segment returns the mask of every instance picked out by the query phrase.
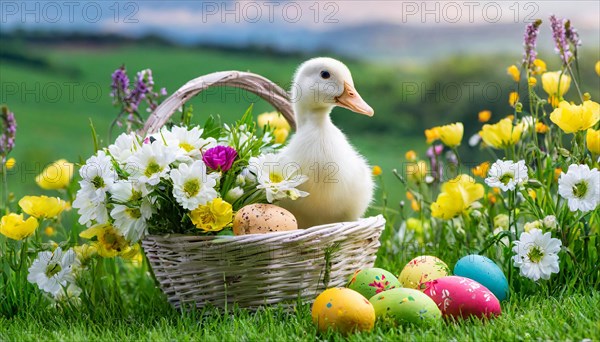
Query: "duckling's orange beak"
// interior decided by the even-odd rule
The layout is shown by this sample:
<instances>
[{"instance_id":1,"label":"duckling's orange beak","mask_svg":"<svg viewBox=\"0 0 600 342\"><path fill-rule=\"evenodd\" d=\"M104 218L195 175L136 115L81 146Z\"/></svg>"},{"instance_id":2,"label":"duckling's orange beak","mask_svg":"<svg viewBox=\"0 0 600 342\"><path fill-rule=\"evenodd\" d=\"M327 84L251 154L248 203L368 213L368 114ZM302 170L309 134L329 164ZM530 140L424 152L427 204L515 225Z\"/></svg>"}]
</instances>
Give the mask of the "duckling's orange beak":
<instances>
[{"instance_id":1,"label":"duckling's orange beak","mask_svg":"<svg viewBox=\"0 0 600 342\"><path fill-rule=\"evenodd\" d=\"M344 81L344 89L343 93L339 96L335 98L336 104L341 107L345 108L357 113L366 115L370 117L374 115L374 111L361 97L354 87L348 83Z\"/></svg>"}]
</instances>

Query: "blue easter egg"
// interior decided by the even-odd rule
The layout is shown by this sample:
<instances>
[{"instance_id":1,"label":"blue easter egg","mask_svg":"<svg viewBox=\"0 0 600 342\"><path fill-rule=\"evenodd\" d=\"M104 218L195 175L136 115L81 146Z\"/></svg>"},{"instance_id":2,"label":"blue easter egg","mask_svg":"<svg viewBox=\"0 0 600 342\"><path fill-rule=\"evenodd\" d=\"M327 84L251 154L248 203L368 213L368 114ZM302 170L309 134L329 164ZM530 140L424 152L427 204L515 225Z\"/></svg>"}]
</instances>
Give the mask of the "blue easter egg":
<instances>
[{"instance_id":1,"label":"blue easter egg","mask_svg":"<svg viewBox=\"0 0 600 342\"><path fill-rule=\"evenodd\" d=\"M509 295L509 288L507 279L502 271L495 262L485 256L477 255L469 255L458 260L454 267L454 274L460 276L474 280L481 284L491 291L496 297L500 301L507 299Z\"/></svg>"}]
</instances>

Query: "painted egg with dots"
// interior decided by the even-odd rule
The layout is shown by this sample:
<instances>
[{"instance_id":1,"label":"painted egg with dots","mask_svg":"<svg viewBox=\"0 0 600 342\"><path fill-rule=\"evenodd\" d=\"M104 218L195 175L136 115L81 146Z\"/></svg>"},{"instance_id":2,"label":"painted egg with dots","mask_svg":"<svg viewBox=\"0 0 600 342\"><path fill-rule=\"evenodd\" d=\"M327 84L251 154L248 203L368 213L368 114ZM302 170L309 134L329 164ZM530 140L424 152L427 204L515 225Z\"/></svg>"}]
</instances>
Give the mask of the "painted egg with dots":
<instances>
[{"instance_id":1,"label":"painted egg with dots","mask_svg":"<svg viewBox=\"0 0 600 342\"><path fill-rule=\"evenodd\" d=\"M368 268L364 269L358 270L350 277L347 287L360 293L366 298L370 298L378 293L392 289L401 287L400 283L396 277L390 272L380 268Z\"/></svg>"},{"instance_id":2,"label":"painted egg with dots","mask_svg":"<svg viewBox=\"0 0 600 342\"><path fill-rule=\"evenodd\" d=\"M319 331L324 332L330 329L334 330L346 335L358 331L369 331L373 329L375 321L375 312L373 306L366 298L356 291L346 288L330 288L321 293L315 300L312 307L312 319Z\"/></svg>"},{"instance_id":3,"label":"painted egg with dots","mask_svg":"<svg viewBox=\"0 0 600 342\"><path fill-rule=\"evenodd\" d=\"M470 317L485 318L490 318L501 315L501 308L500 303L491 291L476 281L464 277L456 276L448 276L433 280L424 284L423 293L431 298L436 304L445 318L466 318Z\"/></svg>"},{"instance_id":4,"label":"painted egg with dots","mask_svg":"<svg viewBox=\"0 0 600 342\"><path fill-rule=\"evenodd\" d=\"M441 319L442 315L435 302L429 297L418 290L407 288L396 288L378 294L374 296L369 300L373 305L377 319L394 324L412 323L419 325L429 324L437 320Z\"/></svg>"},{"instance_id":5,"label":"painted egg with dots","mask_svg":"<svg viewBox=\"0 0 600 342\"><path fill-rule=\"evenodd\" d=\"M432 256L420 256L411 260L402 270L398 278L399 281L403 287L417 289L421 289L421 285L432 280L449 275L450 271L448 267L443 261L436 257Z\"/></svg>"}]
</instances>

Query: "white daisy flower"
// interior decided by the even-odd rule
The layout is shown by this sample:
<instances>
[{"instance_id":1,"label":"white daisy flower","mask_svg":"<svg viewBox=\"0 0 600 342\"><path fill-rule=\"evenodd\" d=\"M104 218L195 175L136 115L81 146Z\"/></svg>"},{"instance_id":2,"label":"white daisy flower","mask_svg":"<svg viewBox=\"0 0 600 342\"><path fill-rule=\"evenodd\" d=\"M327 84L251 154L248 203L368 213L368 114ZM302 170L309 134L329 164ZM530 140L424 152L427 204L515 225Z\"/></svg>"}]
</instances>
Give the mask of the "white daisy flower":
<instances>
[{"instance_id":1,"label":"white daisy flower","mask_svg":"<svg viewBox=\"0 0 600 342\"><path fill-rule=\"evenodd\" d=\"M157 185L163 177L164 179L170 170L170 164L176 160L176 148L168 147L156 141L148 144L143 144L132 156L128 158L126 168L131 174L130 179L135 180L142 184L147 184L153 186Z\"/></svg>"},{"instance_id":2,"label":"white daisy flower","mask_svg":"<svg viewBox=\"0 0 600 342\"><path fill-rule=\"evenodd\" d=\"M141 185L140 183L127 180L118 180L110 187L109 191L111 199L116 202L121 203L137 202L137 201L141 200L144 196L148 195L147 188Z\"/></svg>"},{"instance_id":3,"label":"white daisy flower","mask_svg":"<svg viewBox=\"0 0 600 342\"><path fill-rule=\"evenodd\" d=\"M570 211L575 211L579 210L583 212L588 212L594 210L600 202L600 172L597 168L591 169L586 165L578 165L574 164L569 166L567 173L561 173L558 183L559 183L558 192L563 198L567 199Z\"/></svg>"},{"instance_id":4,"label":"white daisy flower","mask_svg":"<svg viewBox=\"0 0 600 342\"><path fill-rule=\"evenodd\" d=\"M70 284L74 282L73 269L78 263L75 252L70 248L65 254L59 246L54 252L45 251L38 253L38 257L34 261L29 269L29 273L27 279L30 283L35 284L42 290L55 296Z\"/></svg>"},{"instance_id":5,"label":"white daisy flower","mask_svg":"<svg viewBox=\"0 0 600 342\"><path fill-rule=\"evenodd\" d=\"M191 162L192 160L201 158L201 152L213 147L217 144L216 140L213 138L208 138L206 139L202 138L203 129L194 126L190 131L187 127L175 126L170 129L172 130L165 129L161 130L163 136L156 139L160 139L164 138L168 146L175 146L178 148L177 153L177 160L183 162Z\"/></svg>"},{"instance_id":6,"label":"white daisy flower","mask_svg":"<svg viewBox=\"0 0 600 342\"><path fill-rule=\"evenodd\" d=\"M78 209L79 218L78 221L81 224L89 227L95 223L98 224L102 224L107 223L108 219L108 214L105 201L99 202L95 199L93 200L85 194L81 194L81 189L77 194L75 199L72 204L72 207Z\"/></svg>"},{"instance_id":7,"label":"white daisy flower","mask_svg":"<svg viewBox=\"0 0 600 342\"><path fill-rule=\"evenodd\" d=\"M214 173L207 174L206 165L201 161L196 161L189 166L186 164L181 164L178 168L171 171L170 176L173 182L173 194L177 202L184 208L190 210L196 209L199 205L203 205L217 197L218 193L214 188L217 183L218 175Z\"/></svg>"},{"instance_id":8,"label":"white daisy flower","mask_svg":"<svg viewBox=\"0 0 600 342\"><path fill-rule=\"evenodd\" d=\"M134 133L126 134L128 133L122 133L115 141L115 143L109 146L108 150L112 157L119 163L124 164L129 157L140 147L139 140L140 138Z\"/></svg>"},{"instance_id":9,"label":"white daisy flower","mask_svg":"<svg viewBox=\"0 0 600 342\"><path fill-rule=\"evenodd\" d=\"M560 250L562 244L560 240L552 237L550 232L543 234L540 229L532 229L528 232L522 233L519 241L515 241L512 251L517 254L513 256L514 266L519 267L521 276L526 277L534 281L541 279L549 279L552 273L559 273L559 258L557 254Z\"/></svg>"},{"instance_id":10,"label":"white daisy flower","mask_svg":"<svg viewBox=\"0 0 600 342\"><path fill-rule=\"evenodd\" d=\"M503 161L498 159L489 169L488 176L485 180L486 184L491 187L498 187L504 191L515 190L517 186L522 184L528 180L528 171L526 166L524 160L519 161L515 163L511 160Z\"/></svg>"},{"instance_id":11,"label":"white daisy flower","mask_svg":"<svg viewBox=\"0 0 600 342\"><path fill-rule=\"evenodd\" d=\"M117 179L117 175L113 167L112 160L104 151L98 151L97 155L93 156L86 161L85 165L81 168L79 172L82 179L79 183L81 188L78 192L77 196L86 196L91 200L101 202L105 200L106 192L115 181Z\"/></svg>"},{"instance_id":12,"label":"white daisy flower","mask_svg":"<svg viewBox=\"0 0 600 342\"><path fill-rule=\"evenodd\" d=\"M307 192L301 191L295 188L307 181L308 177L299 173L301 167L296 163L281 161L278 156L274 154L267 154L257 157L252 157L249 161L249 169L256 177L258 184L257 189L265 189L268 203L272 203L276 200L288 198L294 200L300 197L308 196Z\"/></svg>"},{"instance_id":13,"label":"white daisy flower","mask_svg":"<svg viewBox=\"0 0 600 342\"><path fill-rule=\"evenodd\" d=\"M137 242L147 234L148 225L147 221L152 215L152 204L147 200L143 200L140 206L136 207L120 204L115 204L110 214L114 221L113 226L129 241L133 243Z\"/></svg>"}]
</instances>

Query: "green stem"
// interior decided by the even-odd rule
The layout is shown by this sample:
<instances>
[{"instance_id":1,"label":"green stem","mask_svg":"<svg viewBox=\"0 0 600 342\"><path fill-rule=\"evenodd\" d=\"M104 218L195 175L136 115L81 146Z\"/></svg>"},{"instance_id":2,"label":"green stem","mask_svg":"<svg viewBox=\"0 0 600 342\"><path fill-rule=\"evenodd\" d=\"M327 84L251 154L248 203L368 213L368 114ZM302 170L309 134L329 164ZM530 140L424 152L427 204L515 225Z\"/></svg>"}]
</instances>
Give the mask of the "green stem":
<instances>
[{"instance_id":1,"label":"green stem","mask_svg":"<svg viewBox=\"0 0 600 342\"><path fill-rule=\"evenodd\" d=\"M1 160L2 185L2 190L0 202L0 210L3 210L5 214L9 213L8 187L7 174L6 160L6 156L3 156Z\"/></svg>"}]
</instances>

